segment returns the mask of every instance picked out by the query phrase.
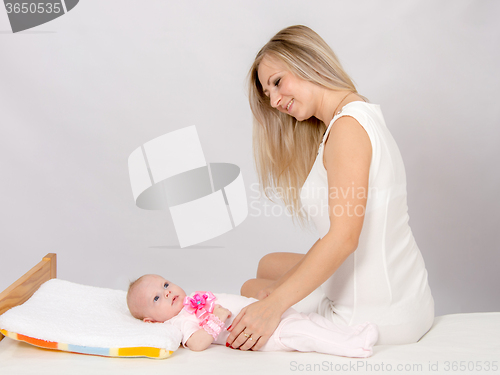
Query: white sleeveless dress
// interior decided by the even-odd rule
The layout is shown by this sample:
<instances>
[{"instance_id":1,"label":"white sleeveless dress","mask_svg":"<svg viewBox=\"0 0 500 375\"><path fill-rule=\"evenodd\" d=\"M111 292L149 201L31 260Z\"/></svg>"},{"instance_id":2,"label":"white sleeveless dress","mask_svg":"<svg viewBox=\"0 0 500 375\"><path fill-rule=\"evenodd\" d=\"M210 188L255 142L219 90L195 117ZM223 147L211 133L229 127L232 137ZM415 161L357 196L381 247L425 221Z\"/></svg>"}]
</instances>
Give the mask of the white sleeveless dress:
<instances>
[{"instance_id":1,"label":"white sleeveless dress","mask_svg":"<svg viewBox=\"0 0 500 375\"><path fill-rule=\"evenodd\" d=\"M303 207L316 227L321 238L328 232L330 225L328 213L328 191L327 172L323 163L323 144L335 120L343 116L352 116L366 131L372 144L372 158L369 173L369 189L364 221L357 249L322 286L325 296L318 307L318 313L339 324L354 325L367 321L377 324L380 332L379 344L403 344L416 342L431 328L434 317L434 303L428 283L428 279L424 261L408 224L406 177L403 161L396 143L386 126L379 105L362 102L350 102L332 120L325 133L315 162L301 190L300 196Z\"/></svg>"}]
</instances>

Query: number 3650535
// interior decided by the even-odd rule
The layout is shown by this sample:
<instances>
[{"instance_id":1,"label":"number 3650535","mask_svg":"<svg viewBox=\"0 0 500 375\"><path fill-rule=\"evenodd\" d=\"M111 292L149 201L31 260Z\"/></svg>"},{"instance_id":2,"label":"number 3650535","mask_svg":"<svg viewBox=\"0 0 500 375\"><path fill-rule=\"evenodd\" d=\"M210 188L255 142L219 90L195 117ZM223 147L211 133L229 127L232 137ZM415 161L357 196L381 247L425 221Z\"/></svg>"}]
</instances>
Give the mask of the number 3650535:
<instances>
[{"instance_id":1,"label":"number 3650535","mask_svg":"<svg viewBox=\"0 0 500 375\"><path fill-rule=\"evenodd\" d=\"M62 10L59 3L5 3L6 8L8 13L23 14L32 13L30 14L39 13L57 13L55 14L61 13Z\"/></svg>"}]
</instances>

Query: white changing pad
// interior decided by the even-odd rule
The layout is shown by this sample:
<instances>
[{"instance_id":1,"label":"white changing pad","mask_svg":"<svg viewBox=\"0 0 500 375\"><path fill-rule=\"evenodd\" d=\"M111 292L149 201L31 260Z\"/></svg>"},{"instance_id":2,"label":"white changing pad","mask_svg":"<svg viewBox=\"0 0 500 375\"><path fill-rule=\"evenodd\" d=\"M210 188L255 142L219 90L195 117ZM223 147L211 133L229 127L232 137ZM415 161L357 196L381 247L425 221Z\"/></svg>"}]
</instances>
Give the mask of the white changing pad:
<instances>
[{"instance_id":1,"label":"white changing pad","mask_svg":"<svg viewBox=\"0 0 500 375\"><path fill-rule=\"evenodd\" d=\"M289 374L414 374L500 374L500 313L447 314L436 318L433 327L418 343L398 346L375 346L373 356L366 359L355 359L315 353L285 352L241 352L218 345L214 345L202 352L193 352L182 347L165 361L153 361L143 358L120 360L41 350L25 344L5 339L0 343L0 361L2 374L29 375L39 374L64 375L68 374L117 375L130 375L144 373L150 375L181 374L185 375L234 374L270 374L274 375ZM493 370L496 361L497 370ZM490 370L484 370L488 365Z\"/></svg>"},{"instance_id":2,"label":"white changing pad","mask_svg":"<svg viewBox=\"0 0 500 375\"><path fill-rule=\"evenodd\" d=\"M146 355L157 358L164 358L177 349L181 340L181 332L169 323L148 324L132 317L127 308L125 291L81 285L58 279L53 279L44 283L34 295L22 305L13 308L0 316L0 329L8 331L8 336L15 339L22 340L42 347L82 353L117 357ZM146 354L152 352L151 348L161 349L152 355Z\"/></svg>"}]
</instances>

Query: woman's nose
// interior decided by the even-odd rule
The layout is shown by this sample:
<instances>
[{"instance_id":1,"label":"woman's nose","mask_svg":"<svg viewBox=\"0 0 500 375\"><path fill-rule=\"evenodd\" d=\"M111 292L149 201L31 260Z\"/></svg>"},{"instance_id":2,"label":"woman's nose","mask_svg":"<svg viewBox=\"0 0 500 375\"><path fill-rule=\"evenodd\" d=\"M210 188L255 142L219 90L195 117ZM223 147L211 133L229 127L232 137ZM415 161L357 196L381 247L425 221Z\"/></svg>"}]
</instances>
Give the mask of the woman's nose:
<instances>
[{"instance_id":1,"label":"woman's nose","mask_svg":"<svg viewBox=\"0 0 500 375\"><path fill-rule=\"evenodd\" d=\"M279 105L281 100L281 96L278 94L271 94L270 99L270 103L273 108L275 108Z\"/></svg>"}]
</instances>

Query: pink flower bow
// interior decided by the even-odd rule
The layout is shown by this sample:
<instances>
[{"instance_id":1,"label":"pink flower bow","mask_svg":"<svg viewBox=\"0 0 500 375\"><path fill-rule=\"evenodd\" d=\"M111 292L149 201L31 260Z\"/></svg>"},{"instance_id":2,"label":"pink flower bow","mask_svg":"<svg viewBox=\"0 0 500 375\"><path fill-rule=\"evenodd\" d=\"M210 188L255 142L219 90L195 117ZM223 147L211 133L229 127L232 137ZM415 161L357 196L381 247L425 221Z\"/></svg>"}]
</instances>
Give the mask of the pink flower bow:
<instances>
[{"instance_id":1,"label":"pink flower bow","mask_svg":"<svg viewBox=\"0 0 500 375\"><path fill-rule=\"evenodd\" d=\"M192 314L196 314L198 319L203 319L214 310L216 297L212 293L208 291L197 291L193 297L186 296L183 303L185 307L183 308L187 311Z\"/></svg>"}]
</instances>

